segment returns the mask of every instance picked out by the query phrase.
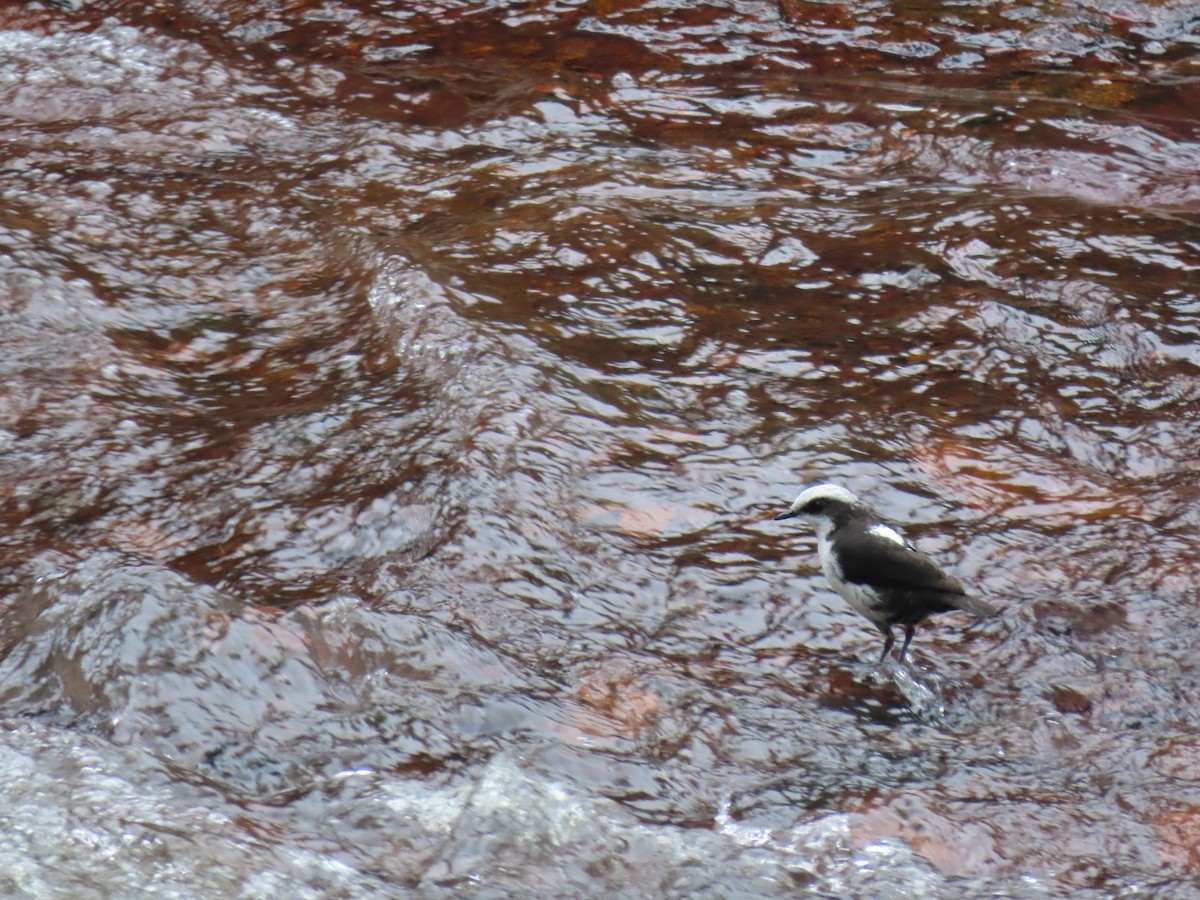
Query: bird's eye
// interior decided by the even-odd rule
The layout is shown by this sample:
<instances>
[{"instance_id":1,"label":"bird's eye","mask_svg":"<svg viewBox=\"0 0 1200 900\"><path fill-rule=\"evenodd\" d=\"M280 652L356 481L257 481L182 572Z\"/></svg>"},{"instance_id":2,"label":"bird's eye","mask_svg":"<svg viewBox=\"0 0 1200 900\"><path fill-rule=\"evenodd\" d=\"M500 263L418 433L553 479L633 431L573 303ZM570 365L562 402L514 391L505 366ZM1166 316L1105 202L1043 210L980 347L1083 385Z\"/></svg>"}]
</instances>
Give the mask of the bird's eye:
<instances>
[{"instance_id":1,"label":"bird's eye","mask_svg":"<svg viewBox=\"0 0 1200 900\"><path fill-rule=\"evenodd\" d=\"M826 500L818 498L811 501L807 504L805 508L807 512L814 513L819 512L824 509L826 505Z\"/></svg>"}]
</instances>

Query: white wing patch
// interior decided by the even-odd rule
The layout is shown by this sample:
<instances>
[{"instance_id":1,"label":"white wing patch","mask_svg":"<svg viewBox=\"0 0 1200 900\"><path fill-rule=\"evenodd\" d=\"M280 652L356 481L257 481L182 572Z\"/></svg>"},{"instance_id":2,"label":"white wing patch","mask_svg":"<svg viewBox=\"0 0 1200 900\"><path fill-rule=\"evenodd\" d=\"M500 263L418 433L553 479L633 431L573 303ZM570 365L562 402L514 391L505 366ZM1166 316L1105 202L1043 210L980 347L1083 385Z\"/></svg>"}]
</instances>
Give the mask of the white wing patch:
<instances>
[{"instance_id":1,"label":"white wing patch","mask_svg":"<svg viewBox=\"0 0 1200 900\"><path fill-rule=\"evenodd\" d=\"M902 536L901 534L891 527L882 523L876 523L869 528L870 533L893 542L907 549L913 549L913 545Z\"/></svg>"}]
</instances>

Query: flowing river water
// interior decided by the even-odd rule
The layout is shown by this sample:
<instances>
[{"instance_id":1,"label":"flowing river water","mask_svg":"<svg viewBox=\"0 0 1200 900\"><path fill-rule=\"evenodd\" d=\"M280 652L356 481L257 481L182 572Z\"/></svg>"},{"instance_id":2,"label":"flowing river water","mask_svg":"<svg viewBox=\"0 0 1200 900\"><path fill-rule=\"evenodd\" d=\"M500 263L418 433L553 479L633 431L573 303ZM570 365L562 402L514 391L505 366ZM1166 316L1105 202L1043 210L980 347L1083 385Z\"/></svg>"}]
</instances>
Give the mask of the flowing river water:
<instances>
[{"instance_id":1,"label":"flowing river water","mask_svg":"<svg viewBox=\"0 0 1200 900\"><path fill-rule=\"evenodd\" d=\"M720 0L66 1L0 7L0 797L0 894L21 897L893 897L1200 896L1200 281L1200 6L1171 0ZM880 639L823 581L810 535L773 517L807 484L830 479L856 490L1002 613L976 625L950 615L919 630L908 668L871 670Z\"/></svg>"}]
</instances>

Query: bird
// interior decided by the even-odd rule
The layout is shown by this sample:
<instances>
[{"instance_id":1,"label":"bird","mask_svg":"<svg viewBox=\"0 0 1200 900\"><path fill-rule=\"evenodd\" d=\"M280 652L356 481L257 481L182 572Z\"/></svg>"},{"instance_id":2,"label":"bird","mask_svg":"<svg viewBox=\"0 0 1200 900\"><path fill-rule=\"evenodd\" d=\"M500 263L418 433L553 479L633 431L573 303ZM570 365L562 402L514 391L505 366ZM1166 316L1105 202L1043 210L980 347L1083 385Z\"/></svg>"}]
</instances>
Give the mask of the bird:
<instances>
[{"instance_id":1,"label":"bird","mask_svg":"<svg viewBox=\"0 0 1200 900\"><path fill-rule=\"evenodd\" d=\"M818 555L822 570L833 589L845 599L854 610L871 622L884 636L884 649L877 666L887 659L895 643L892 626L904 626L904 639L898 659L902 665L917 626L932 614L960 610L981 618L996 614L997 610L985 601L967 594L959 580L944 572L929 556L919 550L894 527L879 517L853 493L840 485L824 483L803 489L787 510L774 519L803 518L815 528L818 544Z\"/></svg>"}]
</instances>

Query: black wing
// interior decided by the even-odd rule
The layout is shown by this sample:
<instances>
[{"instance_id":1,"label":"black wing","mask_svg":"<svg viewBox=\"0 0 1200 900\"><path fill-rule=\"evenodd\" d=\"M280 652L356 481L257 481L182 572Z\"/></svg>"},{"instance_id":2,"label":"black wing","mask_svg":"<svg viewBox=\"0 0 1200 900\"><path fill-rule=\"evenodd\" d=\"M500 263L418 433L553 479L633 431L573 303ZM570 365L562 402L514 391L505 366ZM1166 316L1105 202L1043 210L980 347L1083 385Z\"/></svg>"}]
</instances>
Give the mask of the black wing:
<instances>
[{"instance_id":1,"label":"black wing","mask_svg":"<svg viewBox=\"0 0 1200 900\"><path fill-rule=\"evenodd\" d=\"M965 594L964 588L958 580L944 573L930 557L910 546L903 546L895 541L869 531L855 536L853 541L838 541L835 533L834 542L843 577L850 582L878 588L894 588L954 594Z\"/></svg>"}]
</instances>

